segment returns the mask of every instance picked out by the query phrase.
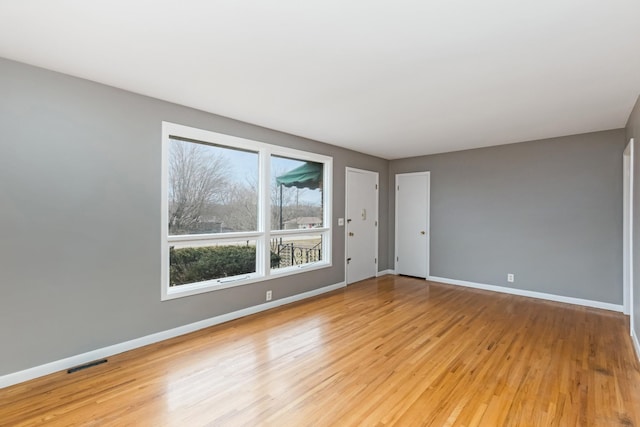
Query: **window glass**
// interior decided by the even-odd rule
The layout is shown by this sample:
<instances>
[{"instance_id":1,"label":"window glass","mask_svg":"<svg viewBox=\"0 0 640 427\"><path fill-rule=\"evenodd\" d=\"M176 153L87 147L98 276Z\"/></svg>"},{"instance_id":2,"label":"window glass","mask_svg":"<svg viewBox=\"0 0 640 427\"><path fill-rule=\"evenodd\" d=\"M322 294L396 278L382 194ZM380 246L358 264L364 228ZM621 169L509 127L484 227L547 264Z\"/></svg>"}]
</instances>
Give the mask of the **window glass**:
<instances>
[{"instance_id":1,"label":"window glass","mask_svg":"<svg viewBox=\"0 0 640 427\"><path fill-rule=\"evenodd\" d=\"M240 150L192 141L171 138L168 156L168 215L170 235L201 234L247 231L257 231L258 217L258 153Z\"/></svg>"},{"instance_id":2,"label":"window glass","mask_svg":"<svg viewBox=\"0 0 640 427\"><path fill-rule=\"evenodd\" d=\"M271 156L271 230L285 230L318 228L323 226L323 179L324 165L320 163L277 156Z\"/></svg>"},{"instance_id":3,"label":"window glass","mask_svg":"<svg viewBox=\"0 0 640 427\"><path fill-rule=\"evenodd\" d=\"M299 266L320 261L322 260L322 246L323 240L321 234L306 234L302 235L283 236L271 239L271 253L276 256L277 263L272 262L271 268L275 270L282 268Z\"/></svg>"},{"instance_id":4,"label":"window glass","mask_svg":"<svg viewBox=\"0 0 640 427\"><path fill-rule=\"evenodd\" d=\"M182 244L173 244L169 248L170 268L169 283L171 287L187 284L234 277L242 278L256 271L256 240L251 240L232 242L220 242L201 244L186 243Z\"/></svg>"}]
</instances>

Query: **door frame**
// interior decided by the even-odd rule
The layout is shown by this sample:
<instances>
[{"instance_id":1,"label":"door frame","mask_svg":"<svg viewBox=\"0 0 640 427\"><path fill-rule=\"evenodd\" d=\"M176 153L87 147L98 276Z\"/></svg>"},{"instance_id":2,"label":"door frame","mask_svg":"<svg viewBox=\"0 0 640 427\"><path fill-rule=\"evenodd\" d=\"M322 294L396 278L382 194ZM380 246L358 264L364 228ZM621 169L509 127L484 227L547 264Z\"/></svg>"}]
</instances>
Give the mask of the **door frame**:
<instances>
[{"instance_id":1,"label":"door frame","mask_svg":"<svg viewBox=\"0 0 640 427\"><path fill-rule=\"evenodd\" d=\"M430 260L431 252L430 243L431 239L430 220L431 202L430 204L431 186L431 180L430 171L421 171L423 172L400 173L395 173L394 190L395 215L394 222L394 273L398 275L398 217L399 219L398 212L398 176L427 175L426 202L426 211L427 216L426 221L426 228L427 234L426 243L427 247L426 254L427 252L426 263L426 275L425 280L429 280L430 276Z\"/></svg>"},{"instance_id":2,"label":"door frame","mask_svg":"<svg viewBox=\"0 0 640 427\"><path fill-rule=\"evenodd\" d=\"M623 153L623 313L630 315L630 331L633 331L634 326L633 293L633 284L634 280L633 269L633 238L634 224L633 220L634 210L633 208L634 200L633 194L634 190L634 139L631 137Z\"/></svg>"},{"instance_id":3,"label":"door frame","mask_svg":"<svg viewBox=\"0 0 640 427\"><path fill-rule=\"evenodd\" d=\"M379 172L351 167L345 167L345 200L344 223L344 271L345 285L349 285L347 263L348 253L347 222L348 217L349 197L348 187L349 181L349 172L362 173L373 175L375 176L376 187L378 191L377 196L375 199L375 210L376 232L374 238L374 252L376 261L375 266L375 272L374 277L377 277L379 264L379 232L380 228L379 217L379 196L380 192L379 177Z\"/></svg>"}]
</instances>

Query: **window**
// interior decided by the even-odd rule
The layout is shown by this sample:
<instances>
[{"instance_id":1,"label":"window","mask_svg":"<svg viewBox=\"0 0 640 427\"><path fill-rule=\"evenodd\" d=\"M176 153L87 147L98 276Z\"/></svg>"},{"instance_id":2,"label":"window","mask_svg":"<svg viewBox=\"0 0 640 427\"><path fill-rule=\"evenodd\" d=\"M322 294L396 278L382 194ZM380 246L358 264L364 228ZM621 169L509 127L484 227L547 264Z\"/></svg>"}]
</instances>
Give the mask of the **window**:
<instances>
[{"instance_id":1,"label":"window","mask_svg":"<svg viewBox=\"0 0 640 427\"><path fill-rule=\"evenodd\" d=\"M328 157L174 124L163 122L162 246L162 299L168 299L252 283L274 277L330 266L331 232L331 194L332 158Z\"/></svg>"}]
</instances>

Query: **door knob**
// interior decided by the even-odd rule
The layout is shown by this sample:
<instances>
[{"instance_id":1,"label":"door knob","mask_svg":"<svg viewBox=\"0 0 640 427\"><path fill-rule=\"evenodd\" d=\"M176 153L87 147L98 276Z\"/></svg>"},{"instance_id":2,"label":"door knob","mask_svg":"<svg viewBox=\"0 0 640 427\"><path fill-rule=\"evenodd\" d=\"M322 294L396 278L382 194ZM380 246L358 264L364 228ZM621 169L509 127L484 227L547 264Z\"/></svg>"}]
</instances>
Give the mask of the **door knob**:
<instances>
[{"instance_id":1,"label":"door knob","mask_svg":"<svg viewBox=\"0 0 640 427\"><path fill-rule=\"evenodd\" d=\"M354 234L353 232L349 232L348 234L350 237L355 235Z\"/></svg>"},{"instance_id":2,"label":"door knob","mask_svg":"<svg viewBox=\"0 0 640 427\"><path fill-rule=\"evenodd\" d=\"M425 235L427 233L424 231L420 231L421 236L422 235Z\"/></svg>"}]
</instances>

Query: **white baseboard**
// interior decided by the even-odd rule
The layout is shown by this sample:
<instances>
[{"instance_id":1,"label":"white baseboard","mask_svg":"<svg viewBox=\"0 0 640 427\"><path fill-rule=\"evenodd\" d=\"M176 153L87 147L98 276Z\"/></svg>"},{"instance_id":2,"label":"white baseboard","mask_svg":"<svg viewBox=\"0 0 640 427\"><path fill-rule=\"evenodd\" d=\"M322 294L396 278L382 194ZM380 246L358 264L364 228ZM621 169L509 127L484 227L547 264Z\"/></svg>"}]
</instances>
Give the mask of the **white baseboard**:
<instances>
[{"instance_id":1,"label":"white baseboard","mask_svg":"<svg viewBox=\"0 0 640 427\"><path fill-rule=\"evenodd\" d=\"M454 279L450 279L432 276L428 276L428 280L442 283L462 286L479 289L522 296L523 296L571 304L603 309L612 311L623 312L623 306L621 305L603 302L563 296L527 290L511 288L500 286L483 284Z\"/></svg>"},{"instance_id":2,"label":"white baseboard","mask_svg":"<svg viewBox=\"0 0 640 427\"><path fill-rule=\"evenodd\" d=\"M380 271L376 273L376 277L378 277L386 275L395 275L395 270L391 269L387 269L387 270Z\"/></svg>"},{"instance_id":3,"label":"white baseboard","mask_svg":"<svg viewBox=\"0 0 640 427\"><path fill-rule=\"evenodd\" d=\"M631 331L631 336L634 347L638 361L640 361L640 343L637 335L634 328L632 328Z\"/></svg>"},{"instance_id":4,"label":"white baseboard","mask_svg":"<svg viewBox=\"0 0 640 427\"><path fill-rule=\"evenodd\" d=\"M254 306L171 329L91 351L16 372L0 376L0 389L16 384L100 359L189 333L212 326L271 309L280 306L329 292L346 286L345 281L336 284Z\"/></svg>"}]
</instances>

